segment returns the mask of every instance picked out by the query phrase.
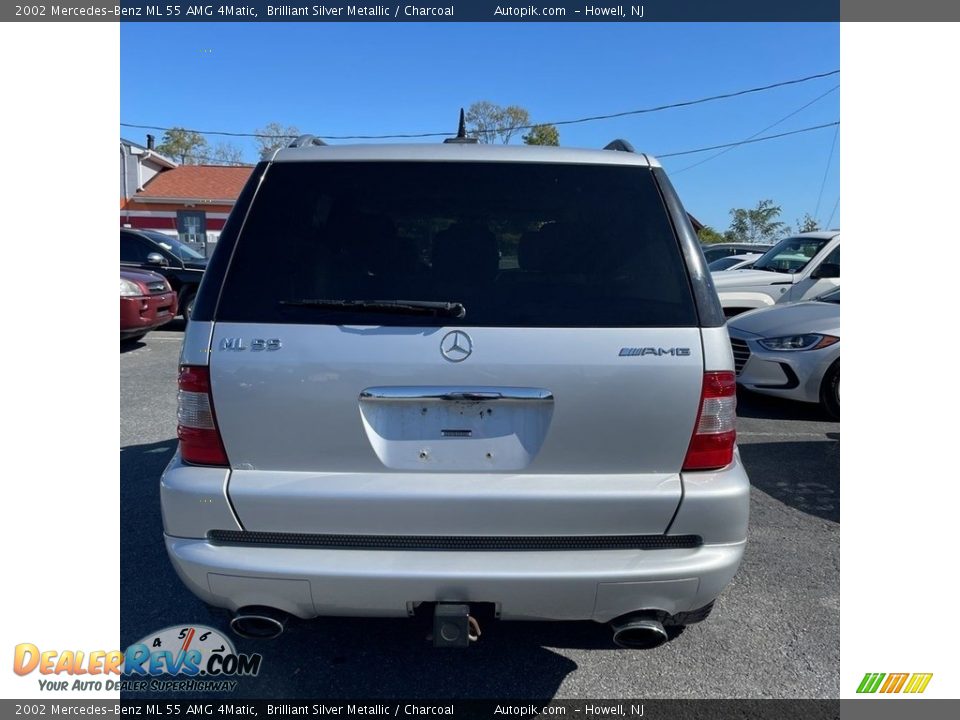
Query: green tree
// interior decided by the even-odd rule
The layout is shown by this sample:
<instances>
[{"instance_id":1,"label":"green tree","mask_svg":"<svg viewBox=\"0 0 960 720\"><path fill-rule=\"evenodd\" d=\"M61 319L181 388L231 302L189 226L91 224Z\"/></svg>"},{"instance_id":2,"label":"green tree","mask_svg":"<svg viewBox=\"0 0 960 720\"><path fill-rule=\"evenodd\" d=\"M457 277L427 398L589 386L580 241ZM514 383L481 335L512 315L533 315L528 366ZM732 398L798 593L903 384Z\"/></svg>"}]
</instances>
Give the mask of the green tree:
<instances>
[{"instance_id":1,"label":"green tree","mask_svg":"<svg viewBox=\"0 0 960 720\"><path fill-rule=\"evenodd\" d=\"M546 124L539 124L533 126L522 138L523 142L528 145L559 146L559 131L554 125Z\"/></svg>"},{"instance_id":2,"label":"green tree","mask_svg":"<svg viewBox=\"0 0 960 720\"><path fill-rule=\"evenodd\" d=\"M270 122L263 127L256 130L257 137L256 140L258 144L261 155L289 145L289 143L303 133L295 126L289 125L285 127L281 124L277 122Z\"/></svg>"},{"instance_id":3,"label":"green tree","mask_svg":"<svg viewBox=\"0 0 960 720\"><path fill-rule=\"evenodd\" d=\"M817 220L808 213L805 213L803 218L797 221L798 232L802 233L820 230L820 226Z\"/></svg>"},{"instance_id":4,"label":"green tree","mask_svg":"<svg viewBox=\"0 0 960 720\"><path fill-rule=\"evenodd\" d=\"M779 219L782 209L779 205L775 205L771 199L763 199L753 209L735 208L730 210L731 222L729 230L724 233L725 239L735 242L754 243L773 243L783 235L789 233L789 226Z\"/></svg>"},{"instance_id":5,"label":"green tree","mask_svg":"<svg viewBox=\"0 0 960 720\"><path fill-rule=\"evenodd\" d=\"M208 146L206 139L199 133L178 127L174 127L166 131L155 149L160 153L176 160L182 164L198 164L204 161Z\"/></svg>"},{"instance_id":6,"label":"green tree","mask_svg":"<svg viewBox=\"0 0 960 720\"><path fill-rule=\"evenodd\" d=\"M519 106L513 105L504 107L486 100L473 103L465 112L465 119L469 135L477 137L483 143L494 143L498 141L507 145L511 139L522 126L529 125L529 114L527 110Z\"/></svg>"},{"instance_id":7,"label":"green tree","mask_svg":"<svg viewBox=\"0 0 960 720\"><path fill-rule=\"evenodd\" d=\"M220 165L235 165L243 163L242 155L243 155L241 148L231 143L218 143L209 154L208 163Z\"/></svg>"},{"instance_id":8,"label":"green tree","mask_svg":"<svg viewBox=\"0 0 960 720\"><path fill-rule=\"evenodd\" d=\"M500 139L503 144L508 144L513 136L525 126L530 125L530 117L527 110L519 106L511 105L504 109L503 123L498 134Z\"/></svg>"},{"instance_id":9,"label":"green tree","mask_svg":"<svg viewBox=\"0 0 960 720\"><path fill-rule=\"evenodd\" d=\"M719 243L725 240L724 236L713 228L709 226L703 226L698 233L698 237L701 243L706 244Z\"/></svg>"}]
</instances>

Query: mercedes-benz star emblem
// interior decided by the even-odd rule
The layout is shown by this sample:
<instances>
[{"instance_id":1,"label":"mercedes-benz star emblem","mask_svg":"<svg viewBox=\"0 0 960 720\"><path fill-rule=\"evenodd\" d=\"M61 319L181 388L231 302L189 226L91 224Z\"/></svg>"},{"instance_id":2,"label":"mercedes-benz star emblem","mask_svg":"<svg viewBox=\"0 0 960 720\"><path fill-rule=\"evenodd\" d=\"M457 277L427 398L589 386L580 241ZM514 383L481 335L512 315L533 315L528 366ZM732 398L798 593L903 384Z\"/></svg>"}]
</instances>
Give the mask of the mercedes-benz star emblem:
<instances>
[{"instance_id":1,"label":"mercedes-benz star emblem","mask_svg":"<svg viewBox=\"0 0 960 720\"><path fill-rule=\"evenodd\" d=\"M442 338L440 345L440 351L444 358L452 362L461 362L471 355L472 351L472 340L464 331L451 331Z\"/></svg>"}]
</instances>

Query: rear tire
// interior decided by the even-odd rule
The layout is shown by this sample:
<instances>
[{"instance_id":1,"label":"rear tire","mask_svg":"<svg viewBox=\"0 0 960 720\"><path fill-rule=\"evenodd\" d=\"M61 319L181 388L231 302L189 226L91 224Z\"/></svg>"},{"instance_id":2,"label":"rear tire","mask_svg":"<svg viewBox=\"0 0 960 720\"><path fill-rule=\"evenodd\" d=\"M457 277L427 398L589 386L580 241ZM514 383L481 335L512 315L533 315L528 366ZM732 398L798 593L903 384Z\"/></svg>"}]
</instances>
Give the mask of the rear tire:
<instances>
[{"instance_id":1,"label":"rear tire","mask_svg":"<svg viewBox=\"0 0 960 720\"><path fill-rule=\"evenodd\" d=\"M840 363L838 359L830 368L827 372L822 382L820 394L821 400L821 405L830 417L839 420L840 416Z\"/></svg>"},{"instance_id":2,"label":"rear tire","mask_svg":"<svg viewBox=\"0 0 960 720\"><path fill-rule=\"evenodd\" d=\"M196 296L196 290L192 290L185 293L180 302L181 312L185 323L189 323L193 308Z\"/></svg>"}]
</instances>

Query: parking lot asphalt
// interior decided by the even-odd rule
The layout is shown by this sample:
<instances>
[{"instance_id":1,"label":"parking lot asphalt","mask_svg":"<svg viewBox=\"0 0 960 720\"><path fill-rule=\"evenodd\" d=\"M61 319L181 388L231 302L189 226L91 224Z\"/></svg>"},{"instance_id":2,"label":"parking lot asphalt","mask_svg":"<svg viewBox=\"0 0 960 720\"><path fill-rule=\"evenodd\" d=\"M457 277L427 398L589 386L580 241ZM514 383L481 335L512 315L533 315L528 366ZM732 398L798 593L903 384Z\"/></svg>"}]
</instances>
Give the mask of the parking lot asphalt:
<instances>
[{"instance_id":1,"label":"parking lot asphalt","mask_svg":"<svg viewBox=\"0 0 960 720\"><path fill-rule=\"evenodd\" d=\"M481 641L464 651L436 650L425 639L426 627L413 620L327 619L291 623L286 633L273 641L234 640L239 652L260 652L264 658L259 676L241 679L236 691L222 698L452 699L457 698L835 698L839 696L839 423L827 421L816 407L740 393L738 410L740 451L752 481L750 538L742 566L706 622L691 626L666 645L648 651L616 649L606 627L593 623L486 623ZM203 604L181 585L167 558L163 544L158 479L175 448L176 374L183 325L178 321L136 343L121 346L121 640L123 648L156 630L179 624L204 624L227 631L228 616ZM149 697L138 692L125 697Z\"/></svg>"}]
</instances>

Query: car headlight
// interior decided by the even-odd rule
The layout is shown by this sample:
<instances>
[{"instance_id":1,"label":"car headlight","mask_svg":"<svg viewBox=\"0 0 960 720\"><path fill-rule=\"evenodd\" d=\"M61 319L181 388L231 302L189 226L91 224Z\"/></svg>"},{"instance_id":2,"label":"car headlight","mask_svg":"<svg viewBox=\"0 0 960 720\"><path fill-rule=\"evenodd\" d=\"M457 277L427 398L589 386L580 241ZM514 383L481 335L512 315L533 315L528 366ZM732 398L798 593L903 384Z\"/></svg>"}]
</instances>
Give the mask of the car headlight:
<instances>
[{"instance_id":1,"label":"car headlight","mask_svg":"<svg viewBox=\"0 0 960 720\"><path fill-rule=\"evenodd\" d=\"M824 348L839 342L839 337L820 334L812 333L760 339L758 343L767 350L780 351L800 351Z\"/></svg>"},{"instance_id":2,"label":"car headlight","mask_svg":"<svg viewBox=\"0 0 960 720\"><path fill-rule=\"evenodd\" d=\"M137 284L131 281L120 278L120 296L123 297L140 296L145 294L142 288Z\"/></svg>"}]
</instances>

